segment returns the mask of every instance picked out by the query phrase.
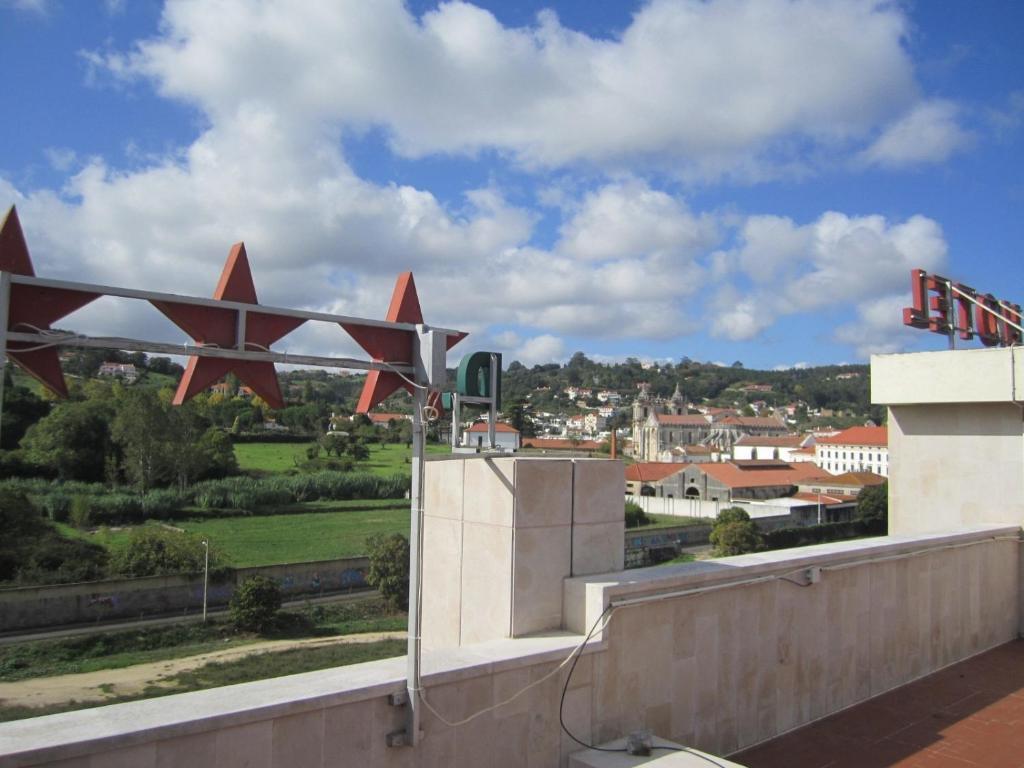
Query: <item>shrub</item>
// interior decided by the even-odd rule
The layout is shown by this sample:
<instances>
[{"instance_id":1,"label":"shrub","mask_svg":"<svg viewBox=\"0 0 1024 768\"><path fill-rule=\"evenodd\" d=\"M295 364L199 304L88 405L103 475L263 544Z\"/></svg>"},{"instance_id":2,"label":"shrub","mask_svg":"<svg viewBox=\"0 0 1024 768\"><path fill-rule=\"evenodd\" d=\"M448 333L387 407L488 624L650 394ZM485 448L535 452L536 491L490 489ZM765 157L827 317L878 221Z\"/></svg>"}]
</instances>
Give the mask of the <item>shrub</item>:
<instances>
[{"instance_id":1,"label":"shrub","mask_svg":"<svg viewBox=\"0 0 1024 768\"><path fill-rule=\"evenodd\" d=\"M44 518L25 494L5 490L0 491L0 581L15 581L19 583L58 583L98 579L104 577L107 555L103 548L88 542L66 539Z\"/></svg>"},{"instance_id":2,"label":"shrub","mask_svg":"<svg viewBox=\"0 0 1024 768\"><path fill-rule=\"evenodd\" d=\"M378 534L366 540L369 562L369 566L366 578L367 583L376 587L389 606L395 609L407 610L409 594L409 540L399 532L386 536Z\"/></svg>"},{"instance_id":3,"label":"shrub","mask_svg":"<svg viewBox=\"0 0 1024 768\"><path fill-rule=\"evenodd\" d=\"M281 589L276 582L264 576L256 575L246 580L236 591L232 597L229 606L230 620L237 629L261 632L272 626L282 603Z\"/></svg>"},{"instance_id":4,"label":"shrub","mask_svg":"<svg viewBox=\"0 0 1024 768\"><path fill-rule=\"evenodd\" d=\"M717 517L709 537L711 543L715 548L715 555L720 556L726 556L737 555L760 550L764 547L764 542L755 524L750 518L746 511L738 507L730 507L720 511Z\"/></svg>"},{"instance_id":5,"label":"shrub","mask_svg":"<svg viewBox=\"0 0 1024 768\"><path fill-rule=\"evenodd\" d=\"M114 550L111 560L111 569L121 575L132 577L202 572L204 568L205 550L200 536L159 527L146 526L132 531L126 541ZM221 565L223 558L215 547L211 546L209 556L211 570Z\"/></svg>"},{"instance_id":6,"label":"shrub","mask_svg":"<svg viewBox=\"0 0 1024 768\"><path fill-rule=\"evenodd\" d=\"M887 481L879 485L864 488L858 495L856 509L856 517L866 521L880 521L884 528L887 524L888 502L888 485Z\"/></svg>"},{"instance_id":7,"label":"shrub","mask_svg":"<svg viewBox=\"0 0 1024 768\"><path fill-rule=\"evenodd\" d=\"M765 548L774 550L847 539L864 536L885 535L887 528L885 520L881 518L866 518L845 522L828 523L817 525L777 529L764 534Z\"/></svg>"},{"instance_id":8,"label":"shrub","mask_svg":"<svg viewBox=\"0 0 1024 768\"><path fill-rule=\"evenodd\" d=\"M60 493L51 493L41 497L41 506L51 520L58 522L66 522L69 518L71 503L71 498L64 494Z\"/></svg>"},{"instance_id":9,"label":"shrub","mask_svg":"<svg viewBox=\"0 0 1024 768\"><path fill-rule=\"evenodd\" d=\"M128 524L141 522L143 515L143 506L141 498L137 495L125 493L107 493L89 498L92 523L98 525Z\"/></svg>"},{"instance_id":10,"label":"shrub","mask_svg":"<svg viewBox=\"0 0 1024 768\"><path fill-rule=\"evenodd\" d=\"M647 516L642 507L633 502L626 502L625 507L625 528L634 528L649 524L650 520Z\"/></svg>"},{"instance_id":11,"label":"shrub","mask_svg":"<svg viewBox=\"0 0 1024 768\"><path fill-rule=\"evenodd\" d=\"M187 505L189 498L187 494L173 489L158 489L146 493L141 500L143 516L147 518L164 519L171 517Z\"/></svg>"},{"instance_id":12,"label":"shrub","mask_svg":"<svg viewBox=\"0 0 1024 768\"><path fill-rule=\"evenodd\" d=\"M67 517L70 524L77 528L82 529L87 528L91 520L91 507L89 498L84 495L79 494L71 498L70 505L70 509Z\"/></svg>"},{"instance_id":13,"label":"shrub","mask_svg":"<svg viewBox=\"0 0 1024 768\"><path fill-rule=\"evenodd\" d=\"M710 535L711 542L715 547L715 553L719 556L726 556L737 555L757 551L763 548L763 541L752 521L737 521L715 526Z\"/></svg>"}]
</instances>

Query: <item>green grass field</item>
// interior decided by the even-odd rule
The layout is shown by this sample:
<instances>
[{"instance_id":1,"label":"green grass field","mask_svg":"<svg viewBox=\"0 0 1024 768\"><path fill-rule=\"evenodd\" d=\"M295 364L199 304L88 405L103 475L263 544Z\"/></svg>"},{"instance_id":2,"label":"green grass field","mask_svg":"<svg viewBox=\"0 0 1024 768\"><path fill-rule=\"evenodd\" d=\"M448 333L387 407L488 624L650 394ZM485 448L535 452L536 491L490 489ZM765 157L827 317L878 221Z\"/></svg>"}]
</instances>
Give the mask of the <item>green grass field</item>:
<instances>
[{"instance_id":1,"label":"green grass field","mask_svg":"<svg viewBox=\"0 0 1024 768\"><path fill-rule=\"evenodd\" d=\"M208 537L235 567L244 567L340 558L365 555L365 540L374 534L399 532L409 536L409 502L401 500L350 500L311 502L295 506L307 511L273 515L167 521L169 525ZM64 536L90 541L111 550L127 540L132 530L140 526L83 531L61 523L56 525ZM160 525L155 521L144 525ZM364 510L352 507L371 507Z\"/></svg>"},{"instance_id":2,"label":"green grass field","mask_svg":"<svg viewBox=\"0 0 1024 768\"><path fill-rule=\"evenodd\" d=\"M242 471L253 471L265 473L277 473L296 469L296 462L300 463L306 460L305 452L310 444L272 443L238 443L233 446L235 454L239 467Z\"/></svg>"},{"instance_id":3,"label":"green grass field","mask_svg":"<svg viewBox=\"0 0 1024 768\"><path fill-rule=\"evenodd\" d=\"M328 512L213 519L177 522L176 526L209 538L227 557L233 566L240 567L321 560L364 555L366 538L378 533L387 534L398 532L409 536L409 509L382 509L380 510Z\"/></svg>"},{"instance_id":4,"label":"green grass field","mask_svg":"<svg viewBox=\"0 0 1024 768\"><path fill-rule=\"evenodd\" d=\"M296 469L298 465L306 460L306 450L310 444L268 443L239 443L234 446L236 458L242 471L265 473L277 473ZM403 444L371 445L369 458L356 464L355 471L364 471L383 476L410 473L411 446ZM447 445L428 444L427 449L428 454L441 454L451 452Z\"/></svg>"}]
</instances>

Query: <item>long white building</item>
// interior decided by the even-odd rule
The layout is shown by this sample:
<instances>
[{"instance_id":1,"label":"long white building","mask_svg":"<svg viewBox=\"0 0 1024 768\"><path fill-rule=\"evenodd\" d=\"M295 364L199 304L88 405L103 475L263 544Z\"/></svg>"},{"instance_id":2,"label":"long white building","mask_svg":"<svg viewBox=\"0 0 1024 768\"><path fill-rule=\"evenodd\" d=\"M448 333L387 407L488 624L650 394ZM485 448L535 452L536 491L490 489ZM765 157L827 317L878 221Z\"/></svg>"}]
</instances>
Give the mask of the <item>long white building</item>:
<instances>
[{"instance_id":1,"label":"long white building","mask_svg":"<svg viewBox=\"0 0 1024 768\"><path fill-rule=\"evenodd\" d=\"M854 427L844 430L833 436L819 439L815 445L815 461L818 466L833 474L842 474L848 472L869 472L888 477L888 430L886 426L880 427Z\"/></svg>"}]
</instances>

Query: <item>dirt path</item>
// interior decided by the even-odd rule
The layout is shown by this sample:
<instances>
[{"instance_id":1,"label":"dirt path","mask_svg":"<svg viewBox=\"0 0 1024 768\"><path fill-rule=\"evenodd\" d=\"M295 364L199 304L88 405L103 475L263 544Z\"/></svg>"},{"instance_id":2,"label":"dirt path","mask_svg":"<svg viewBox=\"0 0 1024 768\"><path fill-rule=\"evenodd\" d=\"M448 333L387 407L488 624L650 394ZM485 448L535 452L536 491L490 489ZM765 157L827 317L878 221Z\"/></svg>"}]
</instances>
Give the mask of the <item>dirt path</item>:
<instances>
[{"instance_id":1,"label":"dirt path","mask_svg":"<svg viewBox=\"0 0 1024 768\"><path fill-rule=\"evenodd\" d=\"M292 640L265 641L197 655L121 668L0 683L0 705L38 707L72 701L85 702L100 702L114 697L138 693L150 685L158 684L177 673L198 668L215 661L223 662L251 655L300 647L319 647L340 644L368 643L386 639L397 639L406 637L405 631L390 631L333 637Z\"/></svg>"}]
</instances>

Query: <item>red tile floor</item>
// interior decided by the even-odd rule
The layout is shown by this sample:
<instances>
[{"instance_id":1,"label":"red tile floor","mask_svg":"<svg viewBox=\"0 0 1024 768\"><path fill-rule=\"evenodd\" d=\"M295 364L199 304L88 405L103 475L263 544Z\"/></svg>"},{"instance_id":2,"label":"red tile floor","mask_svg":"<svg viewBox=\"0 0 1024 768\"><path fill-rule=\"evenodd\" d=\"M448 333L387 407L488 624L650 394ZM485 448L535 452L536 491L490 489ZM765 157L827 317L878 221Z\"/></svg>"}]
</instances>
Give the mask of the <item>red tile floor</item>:
<instances>
[{"instance_id":1,"label":"red tile floor","mask_svg":"<svg viewBox=\"0 0 1024 768\"><path fill-rule=\"evenodd\" d=\"M744 752L729 757L750 768L963 768L983 766L987 768L1024 768L1024 640L1017 640Z\"/></svg>"}]
</instances>

